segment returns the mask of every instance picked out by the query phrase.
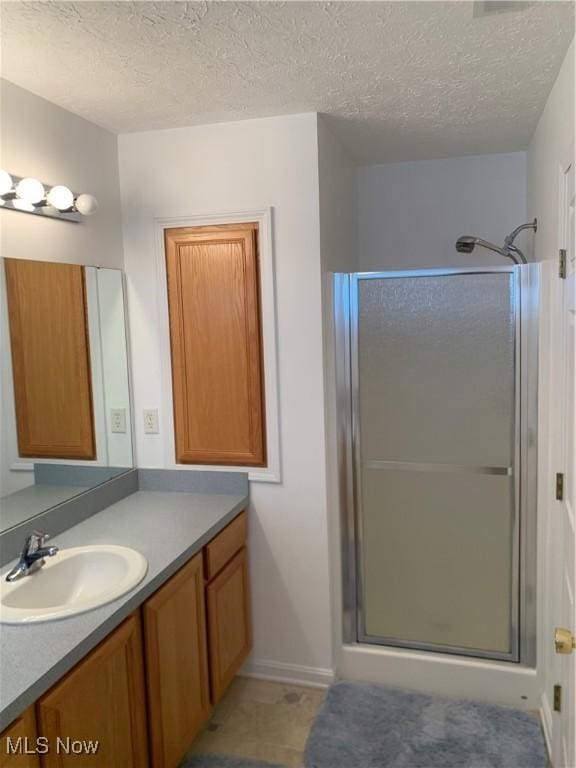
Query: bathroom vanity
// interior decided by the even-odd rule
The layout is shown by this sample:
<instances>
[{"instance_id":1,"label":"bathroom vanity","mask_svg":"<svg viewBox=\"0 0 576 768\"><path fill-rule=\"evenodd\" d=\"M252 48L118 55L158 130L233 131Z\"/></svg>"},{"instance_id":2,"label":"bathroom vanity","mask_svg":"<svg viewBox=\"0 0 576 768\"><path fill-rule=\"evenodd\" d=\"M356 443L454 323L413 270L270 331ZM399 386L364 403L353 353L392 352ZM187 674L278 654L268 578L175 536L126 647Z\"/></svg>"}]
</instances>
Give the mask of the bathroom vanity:
<instances>
[{"instance_id":1,"label":"bathroom vanity","mask_svg":"<svg viewBox=\"0 0 576 768\"><path fill-rule=\"evenodd\" d=\"M2 625L0 721L3 726L0 763L3 768L50 768L86 765L105 768L175 768L246 658L251 646L251 630L246 540L247 534L246 496L237 480L223 493L189 493L140 490L61 534L56 541L62 549L84 543L110 543L133 547L148 559L148 573L136 588L115 601L88 612L60 620L27 625ZM82 742L99 742L94 755ZM8 737L18 754L7 755Z\"/></svg>"}]
</instances>

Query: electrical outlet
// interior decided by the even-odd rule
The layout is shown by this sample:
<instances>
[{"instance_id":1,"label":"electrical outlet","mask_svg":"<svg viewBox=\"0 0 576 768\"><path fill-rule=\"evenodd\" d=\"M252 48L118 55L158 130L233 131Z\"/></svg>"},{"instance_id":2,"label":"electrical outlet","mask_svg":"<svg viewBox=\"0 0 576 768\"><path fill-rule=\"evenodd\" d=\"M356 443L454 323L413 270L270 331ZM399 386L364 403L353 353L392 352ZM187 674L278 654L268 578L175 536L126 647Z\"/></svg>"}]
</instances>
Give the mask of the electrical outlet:
<instances>
[{"instance_id":1,"label":"electrical outlet","mask_svg":"<svg viewBox=\"0 0 576 768\"><path fill-rule=\"evenodd\" d=\"M147 409L143 411L144 419L144 430L145 434L155 434L159 433L158 409Z\"/></svg>"},{"instance_id":2,"label":"electrical outlet","mask_svg":"<svg viewBox=\"0 0 576 768\"><path fill-rule=\"evenodd\" d=\"M126 409L110 409L110 417L111 433L126 433Z\"/></svg>"}]
</instances>

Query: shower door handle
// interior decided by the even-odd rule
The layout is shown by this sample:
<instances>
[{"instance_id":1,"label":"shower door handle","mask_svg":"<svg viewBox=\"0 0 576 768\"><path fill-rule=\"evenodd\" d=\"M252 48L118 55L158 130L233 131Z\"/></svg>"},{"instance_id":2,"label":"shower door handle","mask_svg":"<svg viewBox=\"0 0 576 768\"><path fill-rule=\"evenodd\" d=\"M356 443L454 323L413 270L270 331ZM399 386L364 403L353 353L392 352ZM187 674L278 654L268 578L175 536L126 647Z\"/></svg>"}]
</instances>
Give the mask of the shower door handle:
<instances>
[{"instance_id":1,"label":"shower door handle","mask_svg":"<svg viewBox=\"0 0 576 768\"><path fill-rule=\"evenodd\" d=\"M400 470L426 472L439 472L463 474L513 476L513 467L509 466L491 466L442 463L391 461L368 460L366 463L366 469L385 470Z\"/></svg>"}]
</instances>

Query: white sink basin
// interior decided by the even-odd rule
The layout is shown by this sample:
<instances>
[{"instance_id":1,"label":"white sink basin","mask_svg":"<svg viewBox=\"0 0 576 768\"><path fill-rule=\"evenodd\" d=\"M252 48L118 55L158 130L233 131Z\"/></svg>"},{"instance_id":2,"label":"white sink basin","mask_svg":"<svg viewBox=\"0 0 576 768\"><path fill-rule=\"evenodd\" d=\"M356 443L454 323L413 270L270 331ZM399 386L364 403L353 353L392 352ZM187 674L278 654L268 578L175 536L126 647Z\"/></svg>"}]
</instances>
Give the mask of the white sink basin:
<instances>
[{"instance_id":1,"label":"white sink basin","mask_svg":"<svg viewBox=\"0 0 576 768\"><path fill-rule=\"evenodd\" d=\"M139 552L127 547L112 545L94 545L65 549L48 559L41 569L14 582L6 582L4 573L0 582L0 622L12 624L41 622L68 617L85 612L110 602L129 591L143 579L147 570L147 561Z\"/></svg>"}]
</instances>

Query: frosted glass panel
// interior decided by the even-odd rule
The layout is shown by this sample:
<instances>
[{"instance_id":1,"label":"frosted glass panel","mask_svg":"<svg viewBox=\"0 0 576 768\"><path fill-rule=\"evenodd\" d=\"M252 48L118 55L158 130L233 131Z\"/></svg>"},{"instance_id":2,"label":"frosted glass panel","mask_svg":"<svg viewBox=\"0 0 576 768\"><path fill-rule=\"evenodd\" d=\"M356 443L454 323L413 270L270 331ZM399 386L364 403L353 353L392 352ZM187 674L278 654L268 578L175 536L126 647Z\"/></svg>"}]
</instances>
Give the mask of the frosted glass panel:
<instances>
[{"instance_id":1,"label":"frosted glass panel","mask_svg":"<svg viewBox=\"0 0 576 768\"><path fill-rule=\"evenodd\" d=\"M513 519L511 508L511 478L507 477L400 471L364 470L362 479L364 508L363 529L366 634L400 641L437 644L505 653L510 651L511 558Z\"/></svg>"},{"instance_id":2,"label":"frosted glass panel","mask_svg":"<svg viewBox=\"0 0 576 768\"><path fill-rule=\"evenodd\" d=\"M516 297L514 273L504 272L358 279L357 356L360 492L361 635L385 642L449 647L486 654L512 654L516 578L514 510Z\"/></svg>"},{"instance_id":3,"label":"frosted glass panel","mask_svg":"<svg viewBox=\"0 0 576 768\"><path fill-rule=\"evenodd\" d=\"M363 459L510 466L513 458L514 374L514 313L513 276L509 273L494 273L359 280L358 334L360 418Z\"/></svg>"}]
</instances>

